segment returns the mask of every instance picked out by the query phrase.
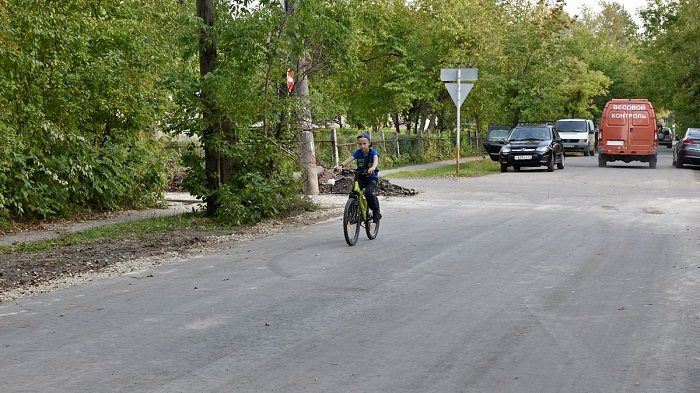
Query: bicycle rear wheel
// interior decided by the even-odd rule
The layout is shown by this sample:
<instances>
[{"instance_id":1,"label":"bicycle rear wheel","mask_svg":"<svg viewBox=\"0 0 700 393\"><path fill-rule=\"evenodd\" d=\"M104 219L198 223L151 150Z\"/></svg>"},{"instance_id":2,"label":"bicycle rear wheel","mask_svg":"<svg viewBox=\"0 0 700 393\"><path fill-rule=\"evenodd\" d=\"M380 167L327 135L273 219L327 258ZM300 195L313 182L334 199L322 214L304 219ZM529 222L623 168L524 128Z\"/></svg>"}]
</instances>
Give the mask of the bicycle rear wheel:
<instances>
[{"instance_id":1,"label":"bicycle rear wheel","mask_svg":"<svg viewBox=\"0 0 700 393\"><path fill-rule=\"evenodd\" d=\"M372 219L368 219L365 223L365 228L367 237L371 240L376 238L378 233L379 227L379 222L378 220L375 224ZM370 217L370 212L368 209L366 216L366 217Z\"/></svg>"},{"instance_id":2,"label":"bicycle rear wheel","mask_svg":"<svg viewBox=\"0 0 700 393\"><path fill-rule=\"evenodd\" d=\"M348 245L352 246L356 244L359 236L360 224L361 226L360 219L359 208L357 200L351 197L346 203L343 218L344 236Z\"/></svg>"}]
</instances>

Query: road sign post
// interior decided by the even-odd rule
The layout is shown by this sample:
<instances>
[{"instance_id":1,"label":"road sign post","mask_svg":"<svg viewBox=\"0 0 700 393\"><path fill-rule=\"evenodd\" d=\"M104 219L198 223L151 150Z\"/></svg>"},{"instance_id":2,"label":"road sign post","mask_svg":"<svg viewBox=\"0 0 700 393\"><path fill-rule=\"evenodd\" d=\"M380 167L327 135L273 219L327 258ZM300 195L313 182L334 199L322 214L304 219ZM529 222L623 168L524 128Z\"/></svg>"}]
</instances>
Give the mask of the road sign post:
<instances>
[{"instance_id":1,"label":"road sign post","mask_svg":"<svg viewBox=\"0 0 700 393\"><path fill-rule=\"evenodd\" d=\"M455 83L445 83L445 86L456 105L457 111L456 147L456 173L459 174L460 147L461 115L461 105L471 91L474 85L471 83L464 83L464 92L462 82L475 81L478 79L478 68L464 68L462 69L441 69L441 81L450 82L457 82Z\"/></svg>"}]
</instances>

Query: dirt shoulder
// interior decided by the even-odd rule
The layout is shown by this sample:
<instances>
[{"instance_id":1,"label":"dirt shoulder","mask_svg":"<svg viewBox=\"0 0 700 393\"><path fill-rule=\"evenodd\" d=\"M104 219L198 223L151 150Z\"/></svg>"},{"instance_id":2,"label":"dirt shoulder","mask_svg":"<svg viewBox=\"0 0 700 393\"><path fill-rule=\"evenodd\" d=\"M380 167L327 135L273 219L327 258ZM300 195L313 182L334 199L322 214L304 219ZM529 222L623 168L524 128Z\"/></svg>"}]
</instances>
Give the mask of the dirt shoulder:
<instances>
[{"instance_id":1,"label":"dirt shoulder","mask_svg":"<svg viewBox=\"0 0 700 393\"><path fill-rule=\"evenodd\" d=\"M241 227L232 232L220 231L185 230L161 233L150 239L107 239L85 245L74 245L35 252L17 252L10 254L0 254L0 302L6 301L70 286L97 279L121 275L129 272L180 261L193 256L230 248L249 240L284 232L342 215L342 208L328 206L318 211L308 212L278 220L267 220L256 225Z\"/></svg>"}]
</instances>

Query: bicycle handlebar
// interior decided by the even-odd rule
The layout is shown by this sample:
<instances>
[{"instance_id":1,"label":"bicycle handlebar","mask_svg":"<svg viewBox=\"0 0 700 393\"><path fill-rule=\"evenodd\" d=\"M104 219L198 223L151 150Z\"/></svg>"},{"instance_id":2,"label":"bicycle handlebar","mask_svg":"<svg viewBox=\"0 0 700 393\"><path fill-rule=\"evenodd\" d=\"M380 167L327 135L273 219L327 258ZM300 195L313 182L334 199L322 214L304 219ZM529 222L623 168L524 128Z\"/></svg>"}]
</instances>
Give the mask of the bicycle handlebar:
<instances>
[{"instance_id":1,"label":"bicycle handlebar","mask_svg":"<svg viewBox=\"0 0 700 393\"><path fill-rule=\"evenodd\" d=\"M341 173L344 175L368 175L368 170L364 168L352 169L341 168Z\"/></svg>"}]
</instances>

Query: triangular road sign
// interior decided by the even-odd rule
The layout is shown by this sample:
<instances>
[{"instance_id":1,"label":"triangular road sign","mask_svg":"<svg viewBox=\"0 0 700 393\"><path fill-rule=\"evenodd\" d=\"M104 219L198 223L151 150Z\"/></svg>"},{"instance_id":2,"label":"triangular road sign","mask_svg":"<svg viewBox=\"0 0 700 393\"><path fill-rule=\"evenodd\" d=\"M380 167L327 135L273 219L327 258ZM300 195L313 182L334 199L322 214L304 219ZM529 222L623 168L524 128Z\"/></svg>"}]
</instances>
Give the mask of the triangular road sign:
<instances>
[{"instance_id":1,"label":"triangular road sign","mask_svg":"<svg viewBox=\"0 0 700 393\"><path fill-rule=\"evenodd\" d=\"M466 99L472 89L475 84L467 83L461 83L460 99L458 103L458 83L444 83L457 108L460 109L462 104Z\"/></svg>"}]
</instances>

